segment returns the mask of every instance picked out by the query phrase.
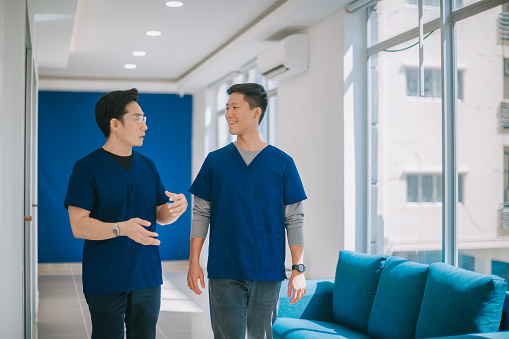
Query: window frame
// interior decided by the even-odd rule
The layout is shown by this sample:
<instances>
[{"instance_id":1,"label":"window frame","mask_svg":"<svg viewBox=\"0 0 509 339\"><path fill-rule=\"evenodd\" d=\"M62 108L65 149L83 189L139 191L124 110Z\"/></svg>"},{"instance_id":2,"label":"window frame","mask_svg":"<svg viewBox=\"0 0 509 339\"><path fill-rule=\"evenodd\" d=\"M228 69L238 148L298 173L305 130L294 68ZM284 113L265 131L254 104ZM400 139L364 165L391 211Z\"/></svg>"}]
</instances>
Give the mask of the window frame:
<instances>
[{"instance_id":1,"label":"window frame","mask_svg":"<svg viewBox=\"0 0 509 339\"><path fill-rule=\"evenodd\" d=\"M458 266L458 169L457 110L457 70L455 36L455 24L460 21L471 17L496 7L506 4L507 0L483 0L456 10L452 8L451 1L440 1L440 17L422 25L420 34L427 34L440 28L441 38L441 51L442 134L442 233L442 261L450 265ZM368 203L367 214L367 220L378 220L377 213L376 194L372 193L377 186L371 184L372 172L377 170L372 167L373 157L373 145L377 142L372 140L374 133L372 126L372 110L377 103L373 103L374 83L378 76L371 74L373 70L372 61L379 53L413 39L418 38L420 29L418 20L416 20L416 27L382 41L377 42L366 48L367 60L366 66L367 74L366 98L368 102L366 114L367 135L366 178L366 193ZM367 32L371 32L370 13L374 11L377 5L367 8ZM368 230L366 242L367 245L371 235ZM374 247L365 245L368 253ZM366 40L370 42L372 38L368 36ZM376 17L373 23L376 24Z\"/></svg>"}]
</instances>

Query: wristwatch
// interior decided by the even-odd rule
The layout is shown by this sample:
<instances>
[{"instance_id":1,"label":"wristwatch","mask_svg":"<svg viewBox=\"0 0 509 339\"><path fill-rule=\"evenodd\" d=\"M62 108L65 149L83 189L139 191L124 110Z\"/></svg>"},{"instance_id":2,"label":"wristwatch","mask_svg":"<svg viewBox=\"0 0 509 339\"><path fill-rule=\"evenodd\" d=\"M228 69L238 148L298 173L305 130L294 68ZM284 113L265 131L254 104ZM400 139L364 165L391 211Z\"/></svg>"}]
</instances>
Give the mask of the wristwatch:
<instances>
[{"instance_id":1,"label":"wristwatch","mask_svg":"<svg viewBox=\"0 0 509 339\"><path fill-rule=\"evenodd\" d=\"M119 232L118 224L119 223L115 222L112 229L113 234L117 237L120 235Z\"/></svg>"},{"instance_id":2,"label":"wristwatch","mask_svg":"<svg viewBox=\"0 0 509 339\"><path fill-rule=\"evenodd\" d=\"M306 268L304 264L299 264L297 265L292 265L292 270L297 270L299 272L305 272L306 270Z\"/></svg>"}]
</instances>

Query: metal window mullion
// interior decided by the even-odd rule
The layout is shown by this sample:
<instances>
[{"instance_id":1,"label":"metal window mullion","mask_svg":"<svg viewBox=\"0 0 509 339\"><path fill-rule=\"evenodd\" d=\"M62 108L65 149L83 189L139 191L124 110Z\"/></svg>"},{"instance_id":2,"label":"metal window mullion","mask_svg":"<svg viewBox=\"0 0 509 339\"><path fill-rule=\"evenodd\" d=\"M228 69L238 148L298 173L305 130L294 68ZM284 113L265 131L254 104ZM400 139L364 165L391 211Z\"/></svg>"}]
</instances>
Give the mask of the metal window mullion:
<instances>
[{"instance_id":1,"label":"metal window mullion","mask_svg":"<svg viewBox=\"0 0 509 339\"><path fill-rule=\"evenodd\" d=\"M441 70L442 98L442 168L443 178L442 182L443 188L442 192L443 196L442 209L442 258L445 263L457 266L458 262L458 252L457 243L458 239L457 228L458 175L457 166L457 123L456 106L455 79L456 67L454 39L454 25L452 21L452 5L450 1L441 0L441 62L442 66Z\"/></svg>"},{"instance_id":2,"label":"metal window mullion","mask_svg":"<svg viewBox=\"0 0 509 339\"><path fill-rule=\"evenodd\" d=\"M423 0L418 0L418 14L419 18L418 22L419 38L419 69L418 80L419 78L418 87L418 92L420 97L424 97L424 77L423 54L424 33L423 12Z\"/></svg>"}]
</instances>

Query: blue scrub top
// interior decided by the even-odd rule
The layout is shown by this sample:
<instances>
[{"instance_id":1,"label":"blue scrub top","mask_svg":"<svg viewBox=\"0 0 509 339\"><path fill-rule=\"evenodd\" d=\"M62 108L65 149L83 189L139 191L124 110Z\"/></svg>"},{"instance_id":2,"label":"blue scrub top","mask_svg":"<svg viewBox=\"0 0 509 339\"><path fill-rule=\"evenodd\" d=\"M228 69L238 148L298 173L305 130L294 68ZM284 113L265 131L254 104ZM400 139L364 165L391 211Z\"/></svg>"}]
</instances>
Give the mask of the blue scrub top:
<instances>
[{"instance_id":1,"label":"blue scrub top","mask_svg":"<svg viewBox=\"0 0 509 339\"><path fill-rule=\"evenodd\" d=\"M280 281L286 279L284 264L285 258L285 233L284 206L296 203L306 199L302 183L293 159L282 151L270 145L266 146L253 160L248 167L234 144L230 144L209 154L190 189L191 194L211 202L209 254L207 269L209 278L214 279L227 278L231 279L261 281Z\"/></svg>"},{"instance_id":2,"label":"blue scrub top","mask_svg":"<svg viewBox=\"0 0 509 339\"><path fill-rule=\"evenodd\" d=\"M129 173L110 156L99 149L76 162L70 178L66 197L64 203L66 207L71 206L79 207L91 212L90 217L107 223L120 222L137 217L151 222L150 231L156 232L156 207L168 202L164 186L152 160L138 153L133 151L133 158ZM162 282L162 273L160 256L158 246L145 246L135 242L128 237L122 236L104 240L85 240L83 255L83 292L87 295L104 294L124 292L159 286Z\"/></svg>"}]
</instances>

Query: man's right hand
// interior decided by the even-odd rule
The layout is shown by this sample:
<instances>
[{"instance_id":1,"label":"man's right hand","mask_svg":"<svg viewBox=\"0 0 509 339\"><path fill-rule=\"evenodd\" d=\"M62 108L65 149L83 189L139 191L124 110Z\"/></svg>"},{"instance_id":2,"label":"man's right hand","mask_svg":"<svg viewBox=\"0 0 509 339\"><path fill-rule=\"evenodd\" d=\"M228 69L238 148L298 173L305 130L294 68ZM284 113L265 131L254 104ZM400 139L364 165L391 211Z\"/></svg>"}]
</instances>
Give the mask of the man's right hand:
<instances>
[{"instance_id":1,"label":"man's right hand","mask_svg":"<svg viewBox=\"0 0 509 339\"><path fill-rule=\"evenodd\" d=\"M148 231L145 227L151 226L151 222L138 218L134 218L127 221L121 222L118 223L119 235L128 237L134 241L139 243L143 245L160 245L160 240L154 238L158 236L158 233Z\"/></svg>"},{"instance_id":2,"label":"man's right hand","mask_svg":"<svg viewBox=\"0 0 509 339\"><path fill-rule=\"evenodd\" d=\"M202 295L202 290L200 290L198 280L200 280L200 284L203 289L205 289L204 276L203 271L198 262L193 264L190 263L187 278L188 286L192 291L198 295Z\"/></svg>"}]
</instances>

